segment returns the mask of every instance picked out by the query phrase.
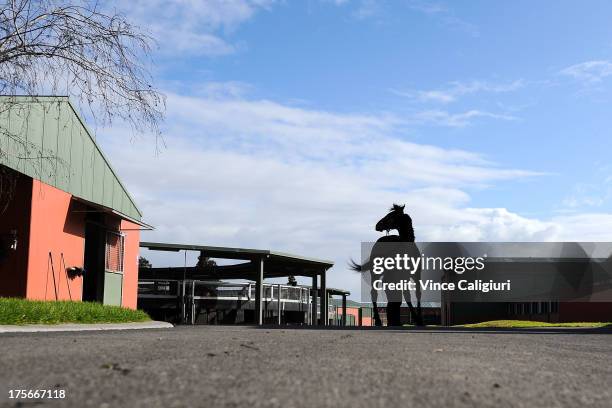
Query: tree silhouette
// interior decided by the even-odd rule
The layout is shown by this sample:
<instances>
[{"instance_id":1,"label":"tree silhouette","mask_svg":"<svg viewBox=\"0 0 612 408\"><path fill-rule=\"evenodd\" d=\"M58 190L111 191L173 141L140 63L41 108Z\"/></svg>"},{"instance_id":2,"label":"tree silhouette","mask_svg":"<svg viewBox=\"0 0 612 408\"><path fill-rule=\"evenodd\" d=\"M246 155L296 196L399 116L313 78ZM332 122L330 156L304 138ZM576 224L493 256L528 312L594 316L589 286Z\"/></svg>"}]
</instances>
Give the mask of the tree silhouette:
<instances>
[{"instance_id":1,"label":"tree silhouette","mask_svg":"<svg viewBox=\"0 0 612 408\"><path fill-rule=\"evenodd\" d=\"M138 261L139 268L152 268L152 264L149 261L149 260L141 256L140 255Z\"/></svg>"}]
</instances>

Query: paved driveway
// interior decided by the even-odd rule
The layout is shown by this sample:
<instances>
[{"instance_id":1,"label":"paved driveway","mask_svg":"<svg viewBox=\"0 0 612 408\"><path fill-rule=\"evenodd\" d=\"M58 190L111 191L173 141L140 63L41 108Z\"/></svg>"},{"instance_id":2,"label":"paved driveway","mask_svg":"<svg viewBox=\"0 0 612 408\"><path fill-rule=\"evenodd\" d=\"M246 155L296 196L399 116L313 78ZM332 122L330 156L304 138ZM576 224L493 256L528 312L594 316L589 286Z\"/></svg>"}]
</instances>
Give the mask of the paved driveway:
<instances>
[{"instance_id":1,"label":"paved driveway","mask_svg":"<svg viewBox=\"0 0 612 408\"><path fill-rule=\"evenodd\" d=\"M260 407L421 407L486 406L491 407L612 406L612 333L586 334L579 332L522 333L461 331L321 330L199 326L157 330L63 333L0 334L0 404L7 406L49 405L111 407ZM66 397L63 401L37 400L8 400L9 389L65 389Z\"/></svg>"}]
</instances>

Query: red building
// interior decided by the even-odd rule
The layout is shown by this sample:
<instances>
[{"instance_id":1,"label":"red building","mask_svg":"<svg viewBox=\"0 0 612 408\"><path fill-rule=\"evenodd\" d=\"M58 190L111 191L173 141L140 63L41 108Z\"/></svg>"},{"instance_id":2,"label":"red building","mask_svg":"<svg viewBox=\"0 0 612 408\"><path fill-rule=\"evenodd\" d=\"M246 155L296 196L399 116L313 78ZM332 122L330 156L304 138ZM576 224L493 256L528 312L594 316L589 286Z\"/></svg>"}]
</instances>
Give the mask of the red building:
<instances>
[{"instance_id":1,"label":"red building","mask_svg":"<svg viewBox=\"0 0 612 408\"><path fill-rule=\"evenodd\" d=\"M0 124L0 177L2 196L0 202L0 296L20 297L44 300L85 300L136 308L138 279L139 230L149 227L141 221L141 213L97 144L94 136L67 97L7 97L1 99Z\"/></svg>"},{"instance_id":2,"label":"red building","mask_svg":"<svg viewBox=\"0 0 612 408\"><path fill-rule=\"evenodd\" d=\"M365 304L346 299L346 326L374 326L373 312L371 304ZM343 317L342 301L338 299L334 299L330 302L332 309L330 312L331 316L331 323L334 325L342 325L342 315Z\"/></svg>"}]
</instances>

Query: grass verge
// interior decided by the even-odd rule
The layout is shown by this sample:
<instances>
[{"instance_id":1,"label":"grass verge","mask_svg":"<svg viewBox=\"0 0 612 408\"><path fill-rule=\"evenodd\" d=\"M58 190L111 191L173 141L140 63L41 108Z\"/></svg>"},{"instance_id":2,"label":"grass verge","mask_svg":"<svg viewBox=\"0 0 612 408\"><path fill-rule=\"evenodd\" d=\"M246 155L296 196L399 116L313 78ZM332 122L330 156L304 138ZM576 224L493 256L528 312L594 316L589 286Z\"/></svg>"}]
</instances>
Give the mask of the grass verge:
<instances>
[{"instance_id":1,"label":"grass verge","mask_svg":"<svg viewBox=\"0 0 612 408\"><path fill-rule=\"evenodd\" d=\"M149 321L150 317L144 312L140 310L133 310L115 306L109 306L91 302L53 301L37 301L14 298L0 298L0 324L7 325L42 324L77 323L119 323Z\"/></svg>"},{"instance_id":2,"label":"grass verge","mask_svg":"<svg viewBox=\"0 0 612 408\"><path fill-rule=\"evenodd\" d=\"M489 321L479 323L460 325L456 327L477 328L551 328L555 327L560 328L564 327L587 328L591 328L612 327L612 323L600 322L581 322L559 323L540 322L534 321L512 320L497 320L493 321Z\"/></svg>"}]
</instances>

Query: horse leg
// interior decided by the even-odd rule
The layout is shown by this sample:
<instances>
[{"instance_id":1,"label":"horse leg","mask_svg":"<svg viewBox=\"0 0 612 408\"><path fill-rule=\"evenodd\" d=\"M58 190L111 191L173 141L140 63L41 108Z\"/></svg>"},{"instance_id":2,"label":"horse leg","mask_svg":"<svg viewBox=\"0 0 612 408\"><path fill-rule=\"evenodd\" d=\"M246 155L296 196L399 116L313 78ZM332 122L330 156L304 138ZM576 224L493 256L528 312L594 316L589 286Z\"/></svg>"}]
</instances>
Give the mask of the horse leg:
<instances>
[{"instance_id":1,"label":"horse leg","mask_svg":"<svg viewBox=\"0 0 612 408\"><path fill-rule=\"evenodd\" d=\"M414 272L414 274L411 279L415 284L416 303L416 312L411 302L411 296L410 291L405 291L405 296L408 295L407 303L408 303L411 315L416 326L424 326L421 304L421 300L422 294L421 286L422 268L418 267ZM418 248L414 242L408 245L409 252L412 257L416 257L420 256L420 252Z\"/></svg>"},{"instance_id":2,"label":"horse leg","mask_svg":"<svg viewBox=\"0 0 612 408\"><path fill-rule=\"evenodd\" d=\"M379 327L382 326L382 322L378 311L377 302L375 301L372 302L373 306L373 311L374 325Z\"/></svg>"},{"instance_id":3,"label":"horse leg","mask_svg":"<svg viewBox=\"0 0 612 408\"><path fill-rule=\"evenodd\" d=\"M387 326L401 326L401 320L400 316L401 306L401 302L387 302Z\"/></svg>"},{"instance_id":4,"label":"horse leg","mask_svg":"<svg viewBox=\"0 0 612 408\"><path fill-rule=\"evenodd\" d=\"M412 304L410 291L404 291L404 298L408 306L411 318L413 323L418 326L419 322L418 315L414 308Z\"/></svg>"},{"instance_id":5,"label":"horse leg","mask_svg":"<svg viewBox=\"0 0 612 408\"><path fill-rule=\"evenodd\" d=\"M419 326L424 326L423 316L422 312L421 303L421 298L422 294L421 291L420 282L416 287L417 309L417 317L416 324ZM420 281L421 276L420 269L417 274L417 279Z\"/></svg>"}]
</instances>

